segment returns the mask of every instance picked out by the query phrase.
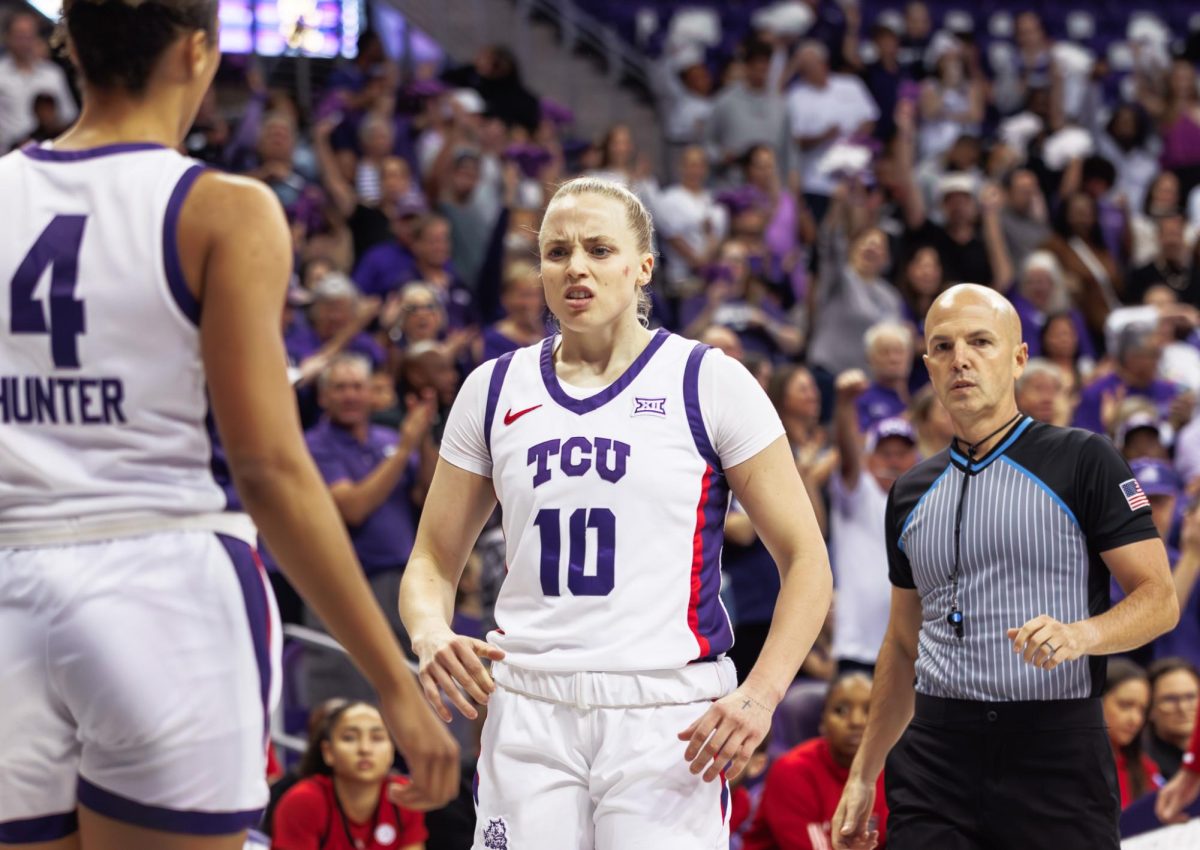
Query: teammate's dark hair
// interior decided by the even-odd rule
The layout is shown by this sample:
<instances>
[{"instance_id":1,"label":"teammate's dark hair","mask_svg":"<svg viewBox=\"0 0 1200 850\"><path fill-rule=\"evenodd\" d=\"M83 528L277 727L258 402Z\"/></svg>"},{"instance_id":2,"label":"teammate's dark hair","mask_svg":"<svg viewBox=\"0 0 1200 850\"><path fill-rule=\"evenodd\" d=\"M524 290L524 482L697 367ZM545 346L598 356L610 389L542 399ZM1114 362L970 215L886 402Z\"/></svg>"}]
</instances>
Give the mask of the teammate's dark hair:
<instances>
[{"instance_id":1,"label":"teammate's dark hair","mask_svg":"<svg viewBox=\"0 0 1200 850\"><path fill-rule=\"evenodd\" d=\"M65 44L64 31L72 42L79 71L90 85L103 90L121 90L136 95L144 92L156 63L169 46L182 36L200 29L213 41L217 36L217 0L75 0L65 0L56 45Z\"/></svg>"}]
</instances>

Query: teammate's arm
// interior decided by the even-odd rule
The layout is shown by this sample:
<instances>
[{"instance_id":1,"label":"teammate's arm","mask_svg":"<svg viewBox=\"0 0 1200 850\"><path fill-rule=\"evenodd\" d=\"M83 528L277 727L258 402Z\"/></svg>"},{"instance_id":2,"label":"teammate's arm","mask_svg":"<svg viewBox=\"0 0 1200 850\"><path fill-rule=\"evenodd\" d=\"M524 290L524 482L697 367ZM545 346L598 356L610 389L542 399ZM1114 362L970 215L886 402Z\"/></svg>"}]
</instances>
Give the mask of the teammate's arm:
<instances>
[{"instance_id":1,"label":"teammate's arm","mask_svg":"<svg viewBox=\"0 0 1200 850\"><path fill-rule=\"evenodd\" d=\"M453 718L439 690L468 718L474 719L478 714L456 685L461 685L478 704L485 704L495 685L478 658L503 659L503 652L483 641L454 634L450 627L456 591L465 563L497 500L491 479L460 468L444 460L439 460L425 501L414 545L401 583L399 604L401 617L419 659L419 675L426 698L446 723Z\"/></svg>"},{"instance_id":2,"label":"teammate's arm","mask_svg":"<svg viewBox=\"0 0 1200 850\"><path fill-rule=\"evenodd\" d=\"M767 732L772 715L822 628L832 597L832 580L828 557L806 491L796 469L786 437L781 436L751 458L726 470L727 481L781 571L782 583L770 629L758 661L737 690L713 704L709 711L678 736L689 743L684 754L695 774L704 769L704 781L713 781L725 765L730 762L729 777L740 773Z\"/></svg>"},{"instance_id":3,"label":"teammate's arm","mask_svg":"<svg viewBox=\"0 0 1200 850\"><path fill-rule=\"evenodd\" d=\"M917 590L893 586L889 623L878 658L872 692L868 722L862 743L851 767L848 779L832 823L831 832L835 848L850 850L873 847L877 840L877 833L867 828L873 810L877 781L888 753L898 740L913 715L915 666L917 655L917 641L922 619L920 599Z\"/></svg>"},{"instance_id":4,"label":"teammate's arm","mask_svg":"<svg viewBox=\"0 0 1200 850\"><path fill-rule=\"evenodd\" d=\"M209 173L199 179L182 207L178 235L185 274L202 304L201 349L215 417L239 494L287 576L329 629L347 649L381 696L385 718L414 776L403 804L416 808L440 807L457 793L458 782L457 746L424 705L399 647L366 582L334 503L303 442L295 400L288 381L280 324L291 261L291 246L283 210L269 189L254 181Z\"/></svg>"}]
</instances>

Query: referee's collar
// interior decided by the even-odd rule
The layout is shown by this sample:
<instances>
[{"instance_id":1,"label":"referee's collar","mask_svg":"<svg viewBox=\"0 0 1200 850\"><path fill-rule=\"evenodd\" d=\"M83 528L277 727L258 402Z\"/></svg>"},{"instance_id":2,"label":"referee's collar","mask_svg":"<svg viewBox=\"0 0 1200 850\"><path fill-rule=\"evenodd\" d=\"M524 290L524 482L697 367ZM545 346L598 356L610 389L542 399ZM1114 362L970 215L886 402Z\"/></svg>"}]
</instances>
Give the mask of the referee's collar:
<instances>
[{"instance_id":1,"label":"referee's collar","mask_svg":"<svg viewBox=\"0 0 1200 850\"><path fill-rule=\"evenodd\" d=\"M966 456L957 449L957 443L952 441L949 452L952 463L962 471L973 474L981 471L1007 451L1034 422L1032 418L1023 415L1018 422L1014 424L1000 441L990 450L986 454L972 462Z\"/></svg>"}]
</instances>

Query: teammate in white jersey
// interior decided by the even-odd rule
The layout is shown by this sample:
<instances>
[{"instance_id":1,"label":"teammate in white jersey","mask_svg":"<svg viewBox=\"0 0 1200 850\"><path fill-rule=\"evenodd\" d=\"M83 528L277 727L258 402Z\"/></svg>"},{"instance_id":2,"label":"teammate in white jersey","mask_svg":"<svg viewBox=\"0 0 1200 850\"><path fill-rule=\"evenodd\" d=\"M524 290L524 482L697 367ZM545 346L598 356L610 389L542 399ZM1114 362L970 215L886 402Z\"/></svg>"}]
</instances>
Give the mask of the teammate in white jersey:
<instances>
[{"instance_id":1,"label":"teammate in white jersey","mask_svg":"<svg viewBox=\"0 0 1200 850\"><path fill-rule=\"evenodd\" d=\"M457 792L457 747L426 703L360 571L343 525L302 440L279 327L292 254L285 218L272 192L259 182L216 174L175 153L218 67L217 0L66 0L63 14L69 49L80 71L85 104L78 124L52 143L0 157L3 239L0 243L0 800L0 845L62 850L234 850L265 803L266 724L279 639L269 587L253 549L254 522L230 511L210 467L209 400L241 499L291 579L372 680L416 781L400 802L422 808L442 804Z\"/></svg>"},{"instance_id":2,"label":"teammate in white jersey","mask_svg":"<svg viewBox=\"0 0 1200 850\"><path fill-rule=\"evenodd\" d=\"M562 333L483 365L466 380L449 418L438 464L401 590L401 613L420 659L420 674L427 698L448 721L447 697L469 718L477 715L470 701L489 705L476 784L476 850L531 848L697 850L728 846L726 773L740 772L769 728L772 714L822 625L832 593L827 554L779 421L751 373L716 350L643 325L638 315L654 265L651 218L635 195L605 180L583 178L563 184L549 205L539 237L543 286ZM733 638L718 595L722 533L730 489L739 498L784 575L776 616L759 661L739 686L726 652ZM497 628L485 642L457 636L449 628L455 589L469 551L498 499L502 509L508 573L496 605ZM489 676L479 658L494 661Z\"/></svg>"}]
</instances>

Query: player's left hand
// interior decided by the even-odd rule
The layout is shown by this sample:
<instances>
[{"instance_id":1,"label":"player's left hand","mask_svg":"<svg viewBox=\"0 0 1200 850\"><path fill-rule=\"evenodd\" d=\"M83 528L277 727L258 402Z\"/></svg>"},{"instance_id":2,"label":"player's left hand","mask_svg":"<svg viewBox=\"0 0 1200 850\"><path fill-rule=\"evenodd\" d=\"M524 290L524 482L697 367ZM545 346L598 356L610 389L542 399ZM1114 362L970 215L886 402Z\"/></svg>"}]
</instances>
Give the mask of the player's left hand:
<instances>
[{"instance_id":1,"label":"player's left hand","mask_svg":"<svg viewBox=\"0 0 1200 850\"><path fill-rule=\"evenodd\" d=\"M1185 823L1189 818L1185 810L1200 794L1200 775L1187 769L1179 769L1173 778L1159 791L1155 805L1155 812L1161 823Z\"/></svg>"},{"instance_id":2,"label":"player's left hand","mask_svg":"<svg viewBox=\"0 0 1200 850\"><path fill-rule=\"evenodd\" d=\"M1049 670L1063 663L1080 658L1088 652L1088 644L1082 623L1065 624L1047 615L1042 614L1028 621L1022 627L1007 629L1007 637L1012 643L1014 651L1022 654L1025 662L1039 668Z\"/></svg>"},{"instance_id":3,"label":"player's left hand","mask_svg":"<svg viewBox=\"0 0 1200 850\"><path fill-rule=\"evenodd\" d=\"M725 769L727 779L735 778L743 771L769 730L775 706L768 696L744 685L713 703L701 717L678 735L679 740L688 742L684 757L694 775L703 772L703 781L712 782Z\"/></svg>"}]
</instances>

